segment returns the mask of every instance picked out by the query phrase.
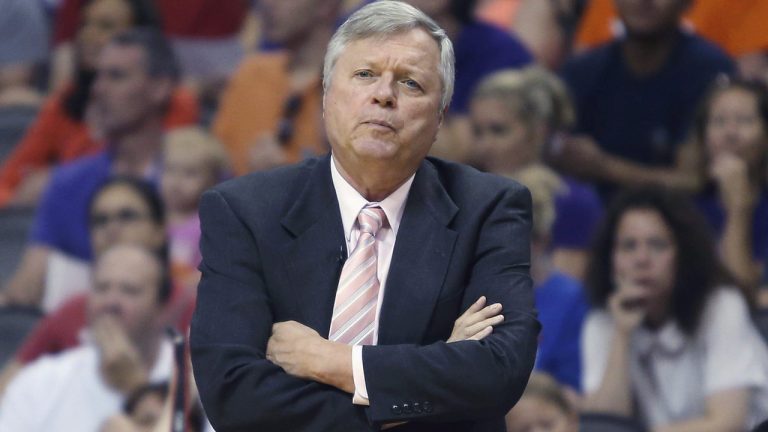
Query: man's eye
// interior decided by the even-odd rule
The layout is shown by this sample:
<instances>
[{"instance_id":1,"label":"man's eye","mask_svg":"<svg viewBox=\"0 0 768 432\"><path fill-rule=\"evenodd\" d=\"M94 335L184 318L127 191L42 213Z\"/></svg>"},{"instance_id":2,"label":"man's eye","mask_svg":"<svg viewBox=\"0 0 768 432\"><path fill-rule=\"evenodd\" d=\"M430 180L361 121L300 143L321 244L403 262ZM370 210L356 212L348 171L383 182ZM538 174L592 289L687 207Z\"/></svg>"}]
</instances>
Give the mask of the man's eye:
<instances>
[{"instance_id":1,"label":"man's eye","mask_svg":"<svg viewBox=\"0 0 768 432\"><path fill-rule=\"evenodd\" d=\"M355 74L355 76L363 78L369 78L373 76L372 72L368 70L360 70L362 71L357 71Z\"/></svg>"},{"instance_id":2,"label":"man's eye","mask_svg":"<svg viewBox=\"0 0 768 432\"><path fill-rule=\"evenodd\" d=\"M409 88L419 90L421 89L421 86L415 80L409 79L407 79L402 82Z\"/></svg>"}]
</instances>

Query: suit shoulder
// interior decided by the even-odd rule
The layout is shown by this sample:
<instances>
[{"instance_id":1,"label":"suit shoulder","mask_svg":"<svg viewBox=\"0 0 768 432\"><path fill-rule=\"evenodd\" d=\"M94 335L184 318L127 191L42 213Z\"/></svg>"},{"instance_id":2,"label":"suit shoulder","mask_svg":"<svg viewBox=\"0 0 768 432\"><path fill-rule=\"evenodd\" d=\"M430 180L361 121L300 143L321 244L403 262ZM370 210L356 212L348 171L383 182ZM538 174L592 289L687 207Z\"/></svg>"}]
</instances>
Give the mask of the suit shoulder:
<instances>
[{"instance_id":1,"label":"suit shoulder","mask_svg":"<svg viewBox=\"0 0 768 432\"><path fill-rule=\"evenodd\" d=\"M509 178L493 174L482 172L469 166L436 158L428 157L428 161L434 168L444 186L450 195L467 195L481 199L485 199L507 193L512 194L527 193L527 188L518 182Z\"/></svg>"},{"instance_id":2,"label":"suit shoulder","mask_svg":"<svg viewBox=\"0 0 768 432\"><path fill-rule=\"evenodd\" d=\"M208 193L215 192L221 195L230 203L245 200L250 202L266 200L270 201L274 198L296 195L291 193L302 186L309 172L320 162L320 158L312 158L299 163L260 172L251 173L225 181L211 188Z\"/></svg>"}]
</instances>

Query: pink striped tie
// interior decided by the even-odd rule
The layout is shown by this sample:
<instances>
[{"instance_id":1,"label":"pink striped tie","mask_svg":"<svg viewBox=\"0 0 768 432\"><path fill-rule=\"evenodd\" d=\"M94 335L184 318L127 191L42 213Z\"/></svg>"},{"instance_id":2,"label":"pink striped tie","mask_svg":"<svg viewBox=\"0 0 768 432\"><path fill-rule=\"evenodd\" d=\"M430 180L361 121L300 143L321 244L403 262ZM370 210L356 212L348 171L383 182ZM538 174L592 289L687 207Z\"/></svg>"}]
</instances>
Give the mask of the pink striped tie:
<instances>
[{"instance_id":1,"label":"pink striped tie","mask_svg":"<svg viewBox=\"0 0 768 432\"><path fill-rule=\"evenodd\" d=\"M351 345L369 345L373 343L378 294L380 285L377 275L377 251L375 235L386 222L386 215L380 207L366 207L358 214L358 221L360 232L356 246L343 266L337 290L332 319L329 340L345 343Z\"/></svg>"}]
</instances>

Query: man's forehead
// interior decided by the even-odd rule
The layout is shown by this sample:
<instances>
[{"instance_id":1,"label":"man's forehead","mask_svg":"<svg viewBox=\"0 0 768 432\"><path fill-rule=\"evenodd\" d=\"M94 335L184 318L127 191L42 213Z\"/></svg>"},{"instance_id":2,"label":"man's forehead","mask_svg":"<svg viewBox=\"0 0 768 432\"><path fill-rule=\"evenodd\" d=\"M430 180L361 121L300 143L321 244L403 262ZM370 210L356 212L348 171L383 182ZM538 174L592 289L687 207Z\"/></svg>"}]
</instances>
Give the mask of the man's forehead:
<instances>
[{"instance_id":1,"label":"man's forehead","mask_svg":"<svg viewBox=\"0 0 768 432\"><path fill-rule=\"evenodd\" d=\"M394 33L369 36L352 40L347 46L341 54L342 58L351 51L354 51L354 57L346 56L349 58L359 61L372 61L381 57L383 52L379 49L368 49L372 46L382 48L392 45L398 45L403 48L393 53L412 65L423 64L423 60L428 59L433 55L433 59L439 62L440 52L440 48L434 38L421 28L415 28Z\"/></svg>"}]
</instances>

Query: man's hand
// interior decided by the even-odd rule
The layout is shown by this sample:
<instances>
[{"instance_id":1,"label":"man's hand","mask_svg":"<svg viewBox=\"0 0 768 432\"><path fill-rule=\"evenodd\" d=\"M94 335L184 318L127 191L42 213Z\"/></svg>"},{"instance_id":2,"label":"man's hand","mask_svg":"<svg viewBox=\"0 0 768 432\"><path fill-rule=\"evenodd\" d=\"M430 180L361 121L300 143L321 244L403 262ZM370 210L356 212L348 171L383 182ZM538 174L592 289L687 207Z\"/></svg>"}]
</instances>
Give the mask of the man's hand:
<instances>
[{"instance_id":1,"label":"man's hand","mask_svg":"<svg viewBox=\"0 0 768 432\"><path fill-rule=\"evenodd\" d=\"M464 340L481 340L491 334L494 326L503 322L504 316L500 314L502 306L499 302L485 307L486 300L486 296L482 296L474 303L456 320L452 333L447 341L448 343Z\"/></svg>"},{"instance_id":2,"label":"man's hand","mask_svg":"<svg viewBox=\"0 0 768 432\"><path fill-rule=\"evenodd\" d=\"M148 373L137 349L131 342L129 338L114 316L106 314L96 318L91 328L100 356L100 367L101 375L109 386L126 395L148 382Z\"/></svg>"},{"instance_id":3,"label":"man's hand","mask_svg":"<svg viewBox=\"0 0 768 432\"><path fill-rule=\"evenodd\" d=\"M273 363L282 368L289 374L296 377L315 381L333 386L350 393L354 393L354 383L352 371L352 347L345 344L329 341L320 336L316 331L295 321L287 321L274 324L272 328L272 335L268 341L266 358Z\"/></svg>"}]
</instances>

